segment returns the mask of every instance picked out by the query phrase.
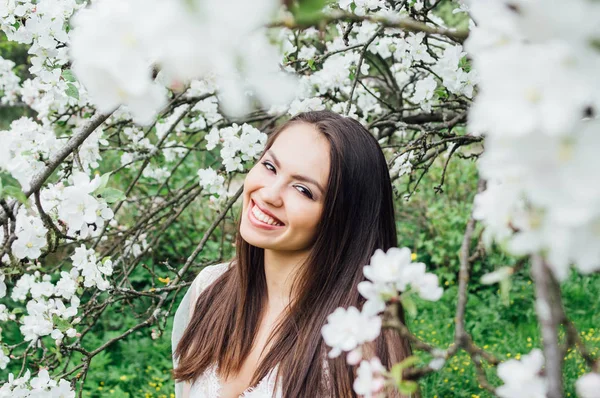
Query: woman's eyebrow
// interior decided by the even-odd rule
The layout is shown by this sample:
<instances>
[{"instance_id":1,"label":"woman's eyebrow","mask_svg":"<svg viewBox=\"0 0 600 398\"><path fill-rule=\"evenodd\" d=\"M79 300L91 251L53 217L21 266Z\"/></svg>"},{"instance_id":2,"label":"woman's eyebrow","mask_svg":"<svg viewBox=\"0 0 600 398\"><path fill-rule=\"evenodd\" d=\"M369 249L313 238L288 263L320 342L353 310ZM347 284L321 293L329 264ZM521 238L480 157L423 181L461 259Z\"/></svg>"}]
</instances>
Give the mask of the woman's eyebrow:
<instances>
[{"instance_id":1,"label":"woman's eyebrow","mask_svg":"<svg viewBox=\"0 0 600 398\"><path fill-rule=\"evenodd\" d=\"M290 176L293 178L301 181L310 183L316 186L321 192L322 194L326 191L324 189L319 182L309 177L302 175L296 175L298 174ZM276 156L272 150L268 150L267 153L268 154L272 157L275 164L278 168L282 168Z\"/></svg>"}]
</instances>

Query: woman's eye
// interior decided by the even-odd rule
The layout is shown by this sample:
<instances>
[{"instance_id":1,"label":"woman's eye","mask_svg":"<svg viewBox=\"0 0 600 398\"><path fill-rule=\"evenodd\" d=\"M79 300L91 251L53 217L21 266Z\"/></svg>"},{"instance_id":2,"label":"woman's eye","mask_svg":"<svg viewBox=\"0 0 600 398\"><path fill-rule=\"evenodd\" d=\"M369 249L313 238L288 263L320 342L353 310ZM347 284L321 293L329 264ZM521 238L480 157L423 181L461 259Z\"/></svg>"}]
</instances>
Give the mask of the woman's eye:
<instances>
[{"instance_id":1,"label":"woman's eye","mask_svg":"<svg viewBox=\"0 0 600 398\"><path fill-rule=\"evenodd\" d=\"M275 170L274 166L270 163L266 161L262 162L262 163L265 167L266 168L271 171L275 172Z\"/></svg>"},{"instance_id":2,"label":"woman's eye","mask_svg":"<svg viewBox=\"0 0 600 398\"><path fill-rule=\"evenodd\" d=\"M299 187L299 191L310 199L313 199L313 196L311 192L307 189L301 186L297 186L298 189Z\"/></svg>"}]
</instances>

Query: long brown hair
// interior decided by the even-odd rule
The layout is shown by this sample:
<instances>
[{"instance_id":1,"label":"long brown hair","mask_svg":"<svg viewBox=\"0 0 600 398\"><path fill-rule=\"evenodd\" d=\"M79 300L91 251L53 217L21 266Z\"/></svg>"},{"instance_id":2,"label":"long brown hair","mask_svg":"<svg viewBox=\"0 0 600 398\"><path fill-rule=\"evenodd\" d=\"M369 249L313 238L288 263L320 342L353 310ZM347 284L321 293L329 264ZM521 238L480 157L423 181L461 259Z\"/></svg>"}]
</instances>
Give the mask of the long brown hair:
<instances>
[{"instance_id":1,"label":"long brown hair","mask_svg":"<svg viewBox=\"0 0 600 398\"><path fill-rule=\"evenodd\" d=\"M268 138L265 151L270 148L281 131L294 123L309 123L326 137L330 145L330 171L322 214L310 255L295 276L292 289L292 300L285 315L270 336L273 343L253 375L251 385L255 385L279 363L277 378L285 398L333 396L337 397L355 397L353 390L354 368L346 364L345 355L328 360L330 383L323 379L327 348L320 333L328 315L338 307L361 307L365 300L358 293L357 286L363 279L363 267L377 248L386 250L397 245L392 189L386 160L375 138L358 121L327 111L300 113L284 124ZM175 355L180 361L172 376L179 381L190 381L198 377L213 363L218 363L219 371L226 377L239 371L252 346L266 302L267 290L264 268L264 249L250 245L237 233L236 254L231 268L200 294L188 326L176 348ZM409 343L387 329L374 343L374 352L387 367L411 354Z\"/></svg>"}]
</instances>

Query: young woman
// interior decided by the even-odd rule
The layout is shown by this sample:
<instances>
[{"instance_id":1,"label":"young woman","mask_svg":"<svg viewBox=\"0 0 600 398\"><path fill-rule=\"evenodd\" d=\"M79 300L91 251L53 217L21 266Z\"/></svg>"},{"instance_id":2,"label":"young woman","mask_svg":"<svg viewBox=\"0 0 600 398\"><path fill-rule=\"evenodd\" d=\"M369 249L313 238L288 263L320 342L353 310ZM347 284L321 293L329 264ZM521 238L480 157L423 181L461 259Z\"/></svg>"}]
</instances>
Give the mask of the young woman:
<instances>
[{"instance_id":1,"label":"young woman","mask_svg":"<svg viewBox=\"0 0 600 398\"><path fill-rule=\"evenodd\" d=\"M173 338L177 398L300 397L356 397L352 387L356 368L346 364L345 355L330 360L320 331L328 315L338 307L361 306L364 301L356 287L363 279L363 268L377 248L386 250L397 245L391 182L385 158L376 140L359 122L328 111L299 113L271 135L260 159L247 175L244 184L243 203L236 244L236 256L231 262L202 269L176 313ZM387 329L369 348L365 356L377 355L387 367L411 355L409 343Z\"/></svg>"}]
</instances>

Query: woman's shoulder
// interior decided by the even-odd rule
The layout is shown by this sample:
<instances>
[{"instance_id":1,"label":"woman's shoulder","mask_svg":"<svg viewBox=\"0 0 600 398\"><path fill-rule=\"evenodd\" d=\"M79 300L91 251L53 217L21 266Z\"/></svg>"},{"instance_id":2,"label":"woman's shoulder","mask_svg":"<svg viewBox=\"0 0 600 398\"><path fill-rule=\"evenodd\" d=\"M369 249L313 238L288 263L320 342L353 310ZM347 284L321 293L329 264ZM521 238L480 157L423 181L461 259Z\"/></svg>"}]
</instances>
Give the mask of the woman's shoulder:
<instances>
[{"instance_id":1,"label":"woman's shoulder","mask_svg":"<svg viewBox=\"0 0 600 398\"><path fill-rule=\"evenodd\" d=\"M200 271L196 277L193 283L194 288L196 297L205 289L209 286L225 272L230 266L230 262L226 262L214 265L207 266Z\"/></svg>"}]
</instances>

